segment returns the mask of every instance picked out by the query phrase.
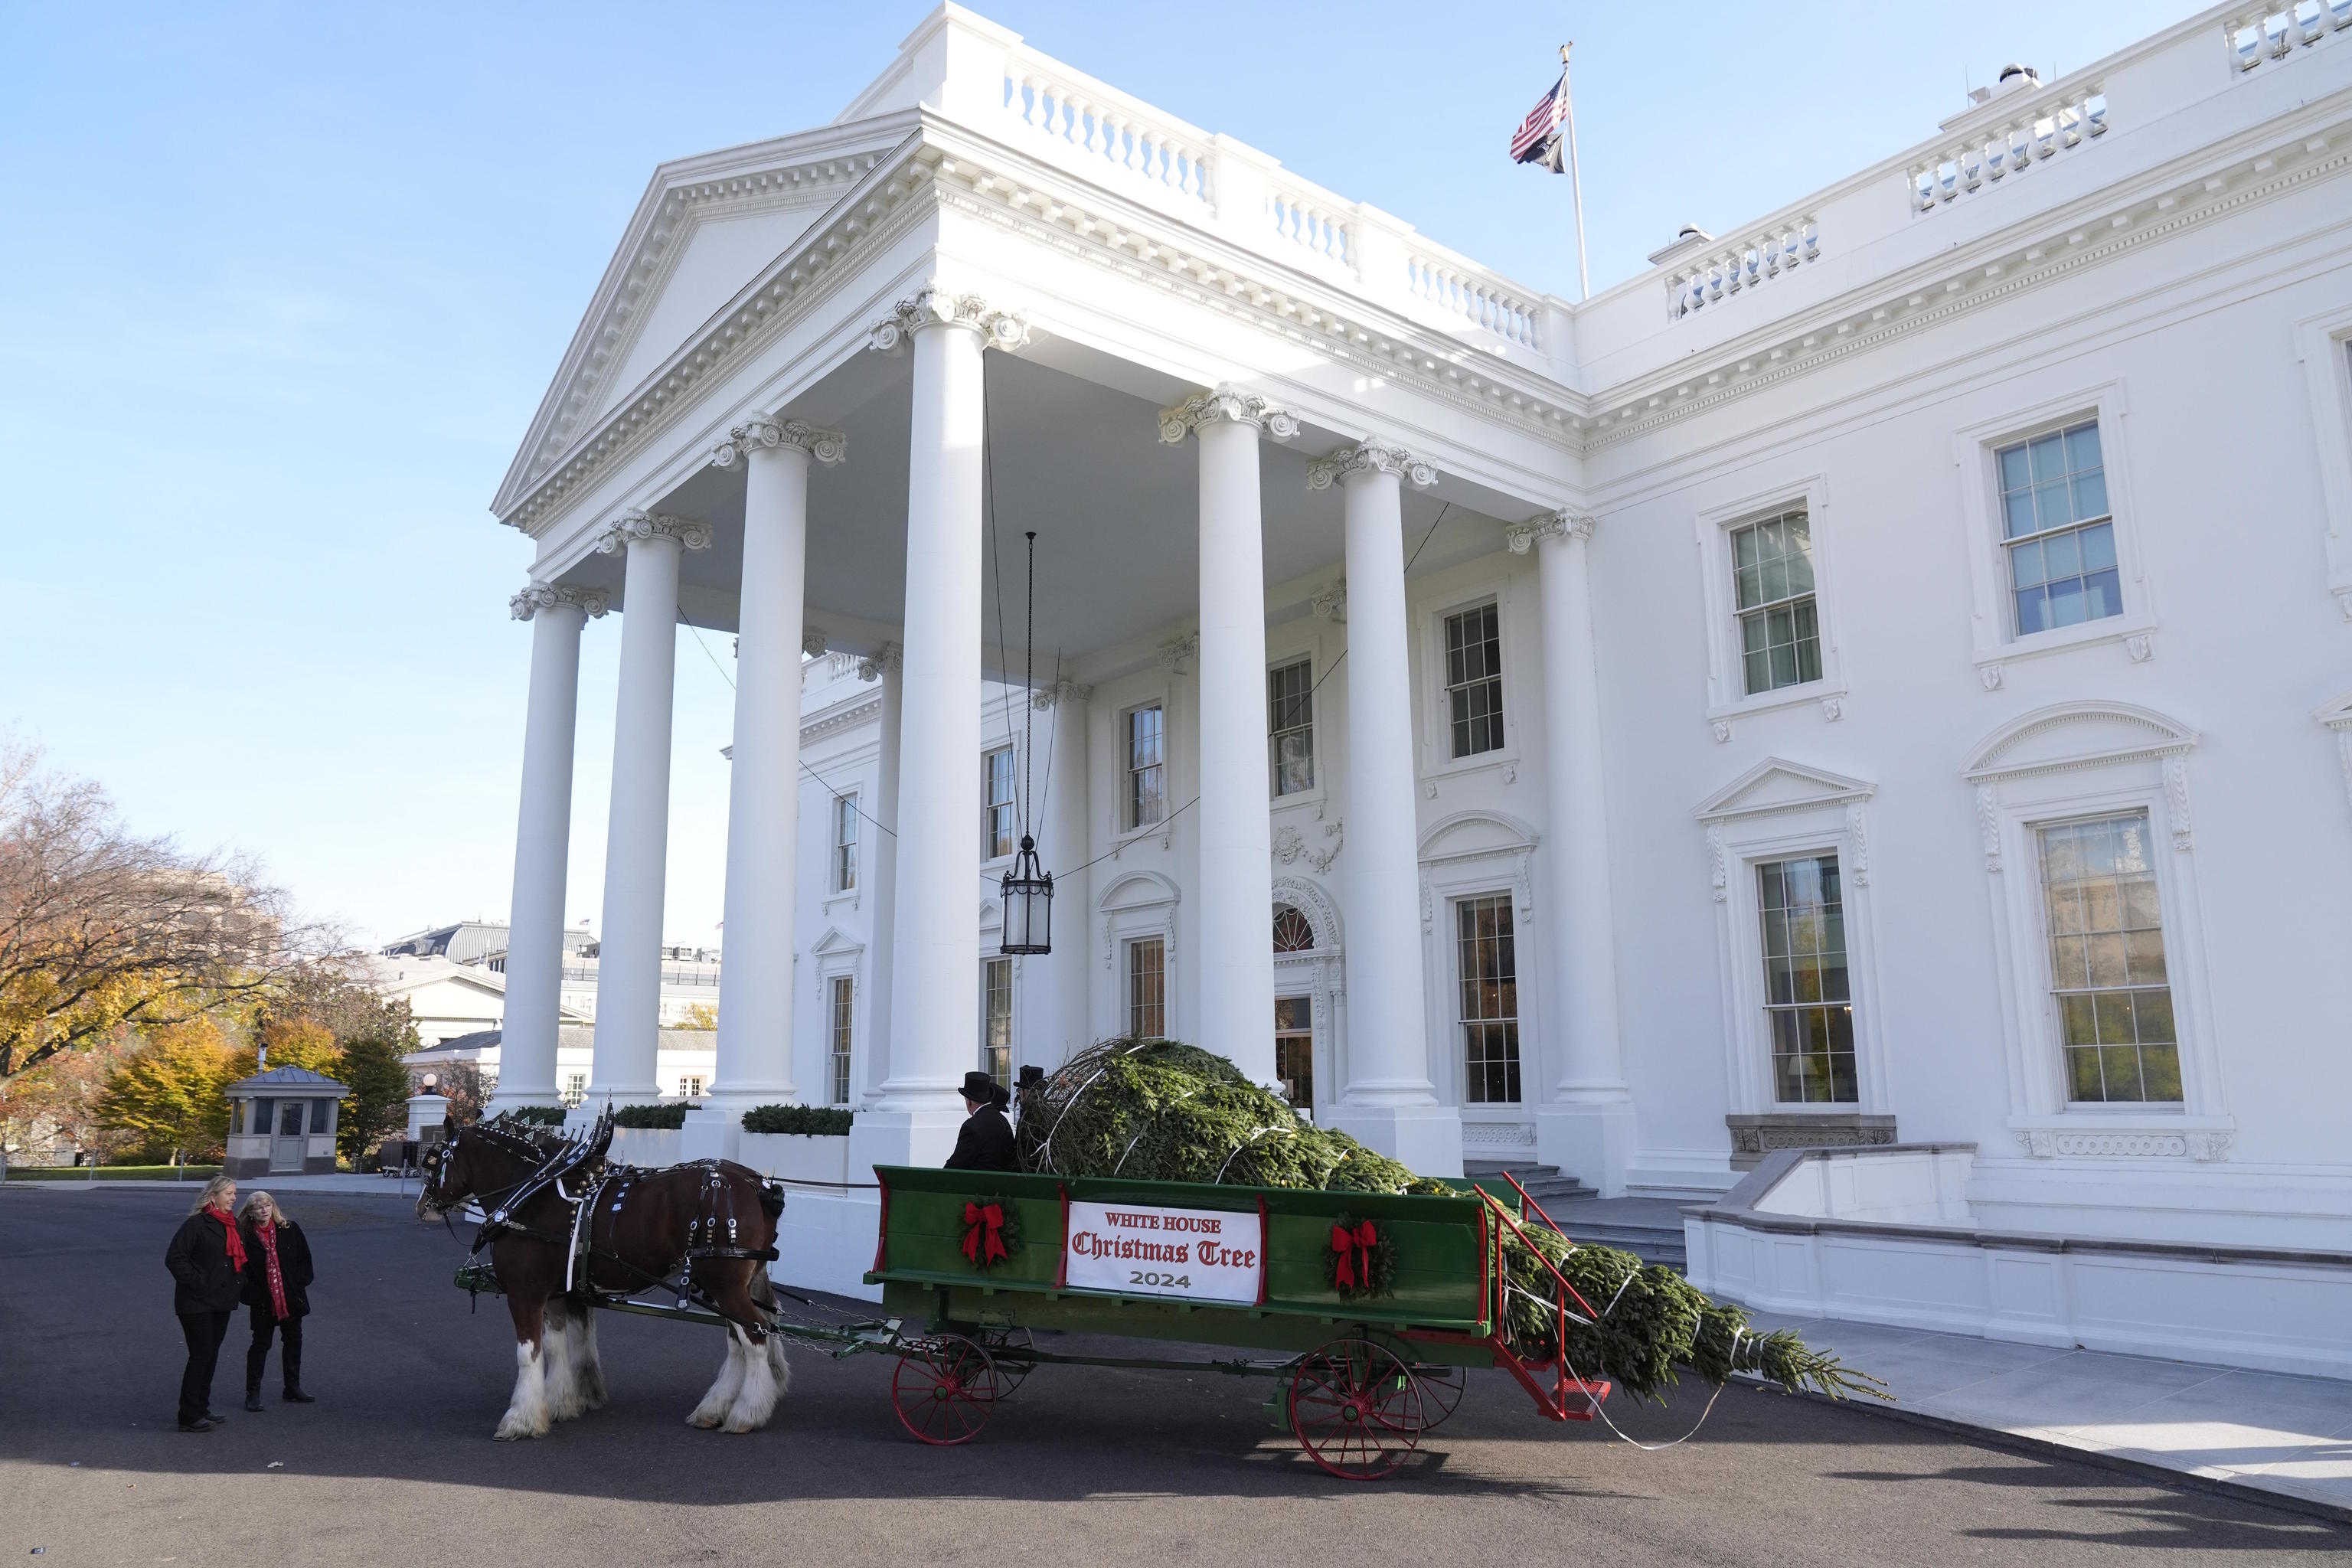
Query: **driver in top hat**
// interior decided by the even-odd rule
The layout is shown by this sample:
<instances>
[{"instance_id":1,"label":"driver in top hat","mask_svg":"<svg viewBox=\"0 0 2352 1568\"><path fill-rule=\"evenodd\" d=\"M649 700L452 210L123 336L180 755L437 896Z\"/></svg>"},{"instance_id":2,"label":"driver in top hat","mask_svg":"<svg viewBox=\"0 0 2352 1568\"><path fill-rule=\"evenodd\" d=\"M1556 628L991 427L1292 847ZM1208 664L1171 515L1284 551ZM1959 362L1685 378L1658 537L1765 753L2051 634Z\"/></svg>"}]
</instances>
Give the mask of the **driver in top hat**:
<instances>
[{"instance_id":1,"label":"driver in top hat","mask_svg":"<svg viewBox=\"0 0 2352 1568\"><path fill-rule=\"evenodd\" d=\"M943 1166L948 1169L1017 1172L1020 1168L1012 1125L1003 1112L1011 1095L986 1072L976 1070L966 1073L961 1090L967 1112L954 1149Z\"/></svg>"}]
</instances>

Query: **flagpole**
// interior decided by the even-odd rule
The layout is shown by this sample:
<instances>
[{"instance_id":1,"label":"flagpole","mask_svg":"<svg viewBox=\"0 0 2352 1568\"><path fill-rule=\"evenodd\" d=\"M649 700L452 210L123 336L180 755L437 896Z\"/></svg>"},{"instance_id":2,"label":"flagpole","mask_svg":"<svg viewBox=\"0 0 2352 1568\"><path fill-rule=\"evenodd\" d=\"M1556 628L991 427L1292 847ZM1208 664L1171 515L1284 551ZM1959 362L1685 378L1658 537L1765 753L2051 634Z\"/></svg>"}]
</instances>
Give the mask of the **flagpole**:
<instances>
[{"instance_id":1,"label":"flagpole","mask_svg":"<svg viewBox=\"0 0 2352 1568\"><path fill-rule=\"evenodd\" d=\"M1589 299L1590 289L1581 196L1580 170L1579 166L1572 100L1569 79L1569 66L1572 42L1562 45L1559 51L1563 70L1561 86L1574 204L1575 232L1580 283L1580 304Z\"/></svg>"}]
</instances>

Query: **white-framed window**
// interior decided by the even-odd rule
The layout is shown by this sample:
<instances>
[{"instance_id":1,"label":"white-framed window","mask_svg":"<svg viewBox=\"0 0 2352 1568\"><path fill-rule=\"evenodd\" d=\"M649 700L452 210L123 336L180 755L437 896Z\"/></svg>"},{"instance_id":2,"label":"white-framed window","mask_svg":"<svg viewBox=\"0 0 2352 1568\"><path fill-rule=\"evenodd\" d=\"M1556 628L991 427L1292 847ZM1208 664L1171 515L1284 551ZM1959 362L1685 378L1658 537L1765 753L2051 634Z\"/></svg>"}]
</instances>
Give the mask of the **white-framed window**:
<instances>
[{"instance_id":1,"label":"white-framed window","mask_svg":"<svg viewBox=\"0 0 2352 1568\"><path fill-rule=\"evenodd\" d=\"M1166 956L1165 939L1155 936L1132 939L1126 943L1127 1026L1129 1034L1143 1037L1159 1037L1167 1034Z\"/></svg>"},{"instance_id":2,"label":"white-framed window","mask_svg":"<svg viewBox=\"0 0 2352 1568\"><path fill-rule=\"evenodd\" d=\"M2298 321L2294 328L2297 356L2303 361L2315 426L2314 436L2323 485L2326 584L2345 616L2352 618L2352 303L2339 303L2327 310Z\"/></svg>"},{"instance_id":3,"label":"white-framed window","mask_svg":"<svg viewBox=\"0 0 2352 1568\"><path fill-rule=\"evenodd\" d=\"M2071 1104L2178 1103L2183 1100L2178 1036L2165 952L2160 893L2153 866L2152 829L2147 810L2036 826L2051 995Z\"/></svg>"},{"instance_id":4,"label":"white-framed window","mask_svg":"<svg viewBox=\"0 0 2352 1568\"><path fill-rule=\"evenodd\" d=\"M831 889L836 893L853 891L857 887L859 825L858 796L855 792L835 796L832 805Z\"/></svg>"},{"instance_id":5,"label":"white-framed window","mask_svg":"<svg viewBox=\"0 0 2352 1568\"><path fill-rule=\"evenodd\" d=\"M704 1077L698 1075L680 1076L677 1081L677 1097L683 1099L699 1098L704 1092Z\"/></svg>"},{"instance_id":6,"label":"white-framed window","mask_svg":"<svg viewBox=\"0 0 2352 1568\"><path fill-rule=\"evenodd\" d=\"M1504 749L1505 742L1502 658L1499 605L1492 600L1444 615L1442 628L1444 665L1444 697L1448 757L1457 760Z\"/></svg>"},{"instance_id":7,"label":"white-framed window","mask_svg":"<svg viewBox=\"0 0 2352 1568\"><path fill-rule=\"evenodd\" d=\"M829 1103L835 1106L848 1105L851 1094L855 1009L855 981L852 975L839 974L829 977L827 1026Z\"/></svg>"},{"instance_id":8,"label":"white-framed window","mask_svg":"<svg viewBox=\"0 0 2352 1568\"><path fill-rule=\"evenodd\" d=\"M1962 514L1971 588L1973 658L1988 690L2003 688L2005 664L2085 647L2121 644L2134 664L2155 657L2154 621L2131 500L2124 388L2117 381L2027 407L2013 408L1955 433L1955 458L1961 469Z\"/></svg>"},{"instance_id":9,"label":"white-framed window","mask_svg":"<svg viewBox=\"0 0 2352 1568\"><path fill-rule=\"evenodd\" d=\"M1164 704L1157 701L1127 710L1122 718L1124 752L1122 827L1128 831L1160 824L1167 816L1167 755Z\"/></svg>"},{"instance_id":10,"label":"white-framed window","mask_svg":"<svg viewBox=\"0 0 2352 1568\"><path fill-rule=\"evenodd\" d=\"M2235 1126L2226 1105L2208 980L2190 811L2196 733L2159 712L2110 700L2060 702L2009 721L1972 749L1961 776L1972 784L2004 993L2000 1015L2011 1084L2011 1128L2030 1157L2227 1159Z\"/></svg>"},{"instance_id":11,"label":"white-framed window","mask_svg":"<svg viewBox=\"0 0 2352 1568\"><path fill-rule=\"evenodd\" d=\"M979 1067L1003 1087L1012 1087L1012 1051L1013 1037L1013 960L1010 957L992 957L983 960L982 966L982 998Z\"/></svg>"},{"instance_id":12,"label":"white-framed window","mask_svg":"<svg viewBox=\"0 0 2352 1568\"><path fill-rule=\"evenodd\" d=\"M1847 682L1835 634L1827 479L1817 472L1702 508L1695 514L1708 651L1707 719L1718 742L1729 742L1735 723L1755 713L1815 703L1825 721L1841 717Z\"/></svg>"},{"instance_id":13,"label":"white-framed window","mask_svg":"<svg viewBox=\"0 0 2352 1568\"><path fill-rule=\"evenodd\" d=\"M1284 663L1268 671L1269 757L1272 793L1276 797L1310 792L1316 784L1313 710L1313 660L1309 658Z\"/></svg>"},{"instance_id":14,"label":"white-framed window","mask_svg":"<svg viewBox=\"0 0 2352 1568\"><path fill-rule=\"evenodd\" d=\"M567 1107L576 1107L584 1101L587 1079L587 1075L583 1073L571 1073L566 1075L562 1090L559 1098L562 1103Z\"/></svg>"},{"instance_id":15,"label":"white-framed window","mask_svg":"<svg viewBox=\"0 0 2352 1568\"><path fill-rule=\"evenodd\" d=\"M1515 924L1511 895L1507 891L1455 900L1453 905L1455 942L1456 1029L1462 1053L1465 1103L1516 1105L1522 1100Z\"/></svg>"},{"instance_id":16,"label":"white-framed window","mask_svg":"<svg viewBox=\"0 0 2352 1568\"><path fill-rule=\"evenodd\" d=\"M1698 805L1717 916L1729 1110L1736 1116L1889 1114L1871 915L1868 815L1874 784L1822 769L1773 757L1748 769Z\"/></svg>"},{"instance_id":17,"label":"white-framed window","mask_svg":"<svg viewBox=\"0 0 2352 1568\"><path fill-rule=\"evenodd\" d=\"M1013 748L1008 743L985 752L982 760L982 858L987 859L1011 856L1015 850L1018 837Z\"/></svg>"},{"instance_id":18,"label":"white-framed window","mask_svg":"<svg viewBox=\"0 0 2352 1568\"><path fill-rule=\"evenodd\" d=\"M1735 607L1738 621L1744 695L1752 696L1822 679L1822 648L1809 514L1801 507L1734 528L1730 533Z\"/></svg>"},{"instance_id":19,"label":"white-framed window","mask_svg":"<svg viewBox=\"0 0 2352 1568\"><path fill-rule=\"evenodd\" d=\"M1833 852L1761 861L1756 864L1759 933L1766 983L1765 1000L1775 1100L1781 1105L1855 1103L1859 1099L1856 1045L1839 859Z\"/></svg>"},{"instance_id":20,"label":"white-framed window","mask_svg":"<svg viewBox=\"0 0 2352 1568\"><path fill-rule=\"evenodd\" d=\"M2122 607L2115 534L2096 417L1997 448L1994 455L2011 608L2011 634L2018 637L2121 615Z\"/></svg>"}]
</instances>

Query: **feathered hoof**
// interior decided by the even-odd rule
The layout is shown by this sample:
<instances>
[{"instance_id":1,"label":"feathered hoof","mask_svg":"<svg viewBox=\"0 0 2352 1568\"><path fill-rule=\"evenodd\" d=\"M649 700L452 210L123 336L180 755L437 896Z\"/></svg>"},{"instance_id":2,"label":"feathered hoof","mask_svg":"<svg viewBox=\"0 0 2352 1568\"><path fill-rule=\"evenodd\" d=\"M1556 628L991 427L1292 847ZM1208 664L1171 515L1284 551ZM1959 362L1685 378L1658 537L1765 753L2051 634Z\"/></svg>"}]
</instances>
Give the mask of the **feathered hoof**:
<instances>
[{"instance_id":1,"label":"feathered hoof","mask_svg":"<svg viewBox=\"0 0 2352 1568\"><path fill-rule=\"evenodd\" d=\"M535 1426L530 1423L511 1418L502 1422L493 1434L494 1441L514 1441L544 1436L548 1428L544 1425Z\"/></svg>"},{"instance_id":2,"label":"feathered hoof","mask_svg":"<svg viewBox=\"0 0 2352 1568\"><path fill-rule=\"evenodd\" d=\"M726 1433L739 1435L753 1433L761 1429L766 1424L764 1420L756 1423L728 1420L719 1429Z\"/></svg>"},{"instance_id":3,"label":"feathered hoof","mask_svg":"<svg viewBox=\"0 0 2352 1568\"><path fill-rule=\"evenodd\" d=\"M723 1418L723 1413L706 1413L698 1409L686 1417L686 1425L703 1429L715 1429L720 1426Z\"/></svg>"}]
</instances>

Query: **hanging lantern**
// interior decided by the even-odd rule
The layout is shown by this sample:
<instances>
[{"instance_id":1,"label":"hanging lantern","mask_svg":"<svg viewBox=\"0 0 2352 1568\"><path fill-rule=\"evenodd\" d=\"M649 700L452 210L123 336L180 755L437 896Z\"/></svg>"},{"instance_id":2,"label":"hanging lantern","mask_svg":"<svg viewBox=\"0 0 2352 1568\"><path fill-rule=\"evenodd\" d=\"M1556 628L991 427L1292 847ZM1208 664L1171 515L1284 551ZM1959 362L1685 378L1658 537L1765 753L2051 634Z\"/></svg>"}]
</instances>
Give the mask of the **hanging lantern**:
<instances>
[{"instance_id":1,"label":"hanging lantern","mask_svg":"<svg viewBox=\"0 0 2352 1568\"><path fill-rule=\"evenodd\" d=\"M1001 884L1002 930L1001 953L1016 955L1050 954L1050 916L1054 888L1052 875L1041 868L1033 838L1024 834L1013 866L1004 874Z\"/></svg>"}]
</instances>

